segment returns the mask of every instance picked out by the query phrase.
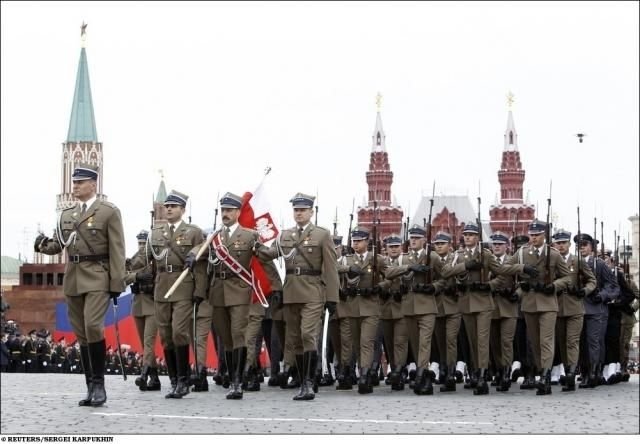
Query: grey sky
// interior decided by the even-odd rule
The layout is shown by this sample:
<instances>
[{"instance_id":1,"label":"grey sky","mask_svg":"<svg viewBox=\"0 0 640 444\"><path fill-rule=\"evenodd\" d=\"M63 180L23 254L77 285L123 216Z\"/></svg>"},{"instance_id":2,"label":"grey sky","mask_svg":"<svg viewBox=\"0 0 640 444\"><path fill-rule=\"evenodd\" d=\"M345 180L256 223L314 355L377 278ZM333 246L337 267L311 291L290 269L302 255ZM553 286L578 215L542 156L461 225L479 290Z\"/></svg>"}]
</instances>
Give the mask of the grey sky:
<instances>
[{"instance_id":1,"label":"grey sky","mask_svg":"<svg viewBox=\"0 0 640 444\"><path fill-rule=\"evenodd\" d=\"M497 177L508 110L505 97L510 89L515 95L513 114L531 203L538 203L544 219L549 182L553 178L553 204L557 224L575 232L576 204L581 203L583 230L592 231L593 217L604 218L608 245L619 225L624 235L631 229L626 217L638 212L639 31L637 2L551 3L262 4L144 3L123 4L2 2L2 136L2 255L17 256L19 251L32 257L31 240L39 222L49 235L55 222L55 198L60 189L62 143L67 134L80 47L80 23L88 22L87 53L98 136L104 147L104 192L122 211L130 255L135 247L135 233L149 225L149 209L163 169L167 186L190 195L193 222L203 227L211 226L217 193L253 191L267 165L273 168L267 183L277 223L292 224L289 198L297 191L319 195L319 224L331 228L337 206L340 232L346 234L352 198L362 204L376 113L375 96L379 90L383 95L381 113L394 180L392 191L401 207L412 216L423 193L430 194L434 179L437 194L469 194L474 206L480 180L484 220L499 190ZM584 144L577 143L576 132L587 133Z\"/></svg>"}]
</instances>

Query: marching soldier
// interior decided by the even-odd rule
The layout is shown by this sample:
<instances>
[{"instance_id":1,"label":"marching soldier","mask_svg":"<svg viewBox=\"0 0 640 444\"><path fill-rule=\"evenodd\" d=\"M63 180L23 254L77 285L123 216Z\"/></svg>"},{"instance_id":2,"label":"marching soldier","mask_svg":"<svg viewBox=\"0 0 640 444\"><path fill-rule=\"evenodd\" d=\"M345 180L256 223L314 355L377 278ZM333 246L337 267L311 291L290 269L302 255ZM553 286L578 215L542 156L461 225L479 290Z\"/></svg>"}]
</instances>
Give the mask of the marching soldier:
<instances>
[{"instance_id":1,"label":"marching soldier","mask_svg":"<svg viewBox=\"0 0 640 444\"><path fill-rule=\"evenodd\" d=\"M43 329L37 333L38 340L36 344L37 362L37 366L38 372L51 372L51 336L50 332L45 329Z\"/></svg>"},{"instance_id":2,"label":"marching soldier","mask_svg":"<svg viewBox=\"0 0 640 444\"><path fill-rule=\"evenodd\" d=\"M489 272L496 276L507 274L511 275L524 272L530 275L538 274L533 266L525 265L510 266L501 265L491 251L482 247L479 243L479 226L472 224L466 224L463 230L464 244L464 251L454 253L450 262L446 264L442 272L444 279L455 276L458 283L459 296L458 303L463 319L471 350L471 356L477 379L477 384L473 391L475 395L489 394L489 387L487 383L487 372L489 361L489 343L491 319L495 306L492 295L493 288L488 276Z\"/></svg>"},{"instance_id":3,"label":"marching soldier","mask_svg":"<svg viewBox=\"0 0 640 444\"><path fill-rule=\"evenodd\" d=\"M293 344L298 370L302 374L300 390L293 400L311 400L315 398L313 383L314 375L317 364L317 344L322 316L326 302L333 310L338 298L338 277L334 247L329 231L311 223L315 197L298 192L291 200L296 226L283 231L273 247L256 246L256 254L265 259L271 260L281 256L285 257L286 275L283 291L285 310L287 343Z\"/></svg>"},{"instance_id":4,"label":"marching soldier","mask_svg":"<svg viewBox=\"0 0 640 444\"><path fill-rule=\"evenodd\" d=\"M407 285L403 280L403 276L391 280L388 284L388 291L383 292L381 296L382 302L380 319L383 327L384 345L389 361L392 370L390 376L391 389L397 391L405 389L402 374L402 369L406 362L407 358L408 335L406 322L402 310L402 298L408 291ZM388 267L398 267L403 265L409 256L402 253L402 238L398 235L392 234L384 240L387 252L386 263Z\"/></svg>"},{"instance_id":5,"label":"marching soldier","mask_svg":"<svg viewBox=\"0 0 640 444\"><path fill-rule=\"evenodd\" d=\"M462 316L459 310L457 290L454 278L443 280L441 291L436 295L437 311L434 334L440 357L440 371L445 375L441 382L440 392L456 391L456 377L457 341ZM453 255L451 247L452 236L448 233L441 231L436 234L433 244L440 263L445 264Z\"/></svg>"},{"instance_id":6,"label":"marching soldier","mask_svg":"<svg viewBox=\"0 0 640 444\"><path fill-rule=\"evenodd\" d=\"M554 246L558 251L569 268L571 282L568 287L558 292L558 315L556 323L556 335L562 363L565 367L565 376L562 391L575 391L576 368L578 363L580 344L580 337L583 326L583 320L585 311L583 302L584 298L595 290L597 284L595 276L584 260L570 253L571 233L560 228L552 237ZM581 261L580 266L577 260Z\"/></svg>"},{"instance_id":7,"label":"marching soldier","mask_svg":"<svg viewBox=\"0 0 640 444\"><path fill-rule=\"evenodd\" d=\"M510 373L513 360L513 345L518 315L518 297L515 291L514 277L502 275L504 276L490 276L490 283L493 289L492 293L494 297L495 309L492 315L490 338L490 350L493 356L497 369L496 381L497 391L505 392L509 390L511 383ZM509 240L504 233L497 231L490 236L493 252L500 265L504 264L511 256L506 253Z\"/></svg>"},{"instance_id":8,"label":"marching soldier","mask_svg":"<svg viewBox=\"0 0 640 444\"><path fill-rule=\"evenodd\" d=\"M68 255L64 276L64 288L70 321L81 348L81 358L88 390L86 397L79 402L79 406L100 406L106 402L106 393L104 385L105 358L104 321L110 298L116 300L125 287L125 245L121 215L117 207L111 203L97 200L96 192L99 167L83 163L78 163L72 176L74 197L80 201L74 206L61 212L55 238L51 240L41 233L35 240L35 251L50 255L58 254L66 248Z\"/></svg>"},{"instance_id":9,"label":"marching soldier","mask_svg":"<svg viewBox=\"0 0 640 444\"><path fill-rule=\"evenodd\" d=\"M206 292L206 265L202 263L194 264L187 256L193 247L203 242L203 232L198 226L186 223L182 218L184 214L188 196L173 189L167 196L164 203L167 213L167 222L153 227L151 235L148 239L147 259L155 261L156 272L154 294L156 318L168 372L171 383L171 391L164 397L168 399L181 398L189 393L189 352L192 305L203 299ZM183 270L188 267L193 269L168 298L164 297L178 279Z\"/></svg>"},{"instance_id":10,"label":"marching soldier","mask_svg":"<svg viewBox=\"0 0 640 444\"><path fill-rule=\"evenodd\" d=\"M26 341L24 342L23 349L25 364L25 372L29 373L36 372L38 367L37 362L36 339L36 329L29 331Z\"/></svg>"},{"instance_id":11,"label":"marching soldier","mask_svg":"<svg viewBox=\"0 0 640 444\"><path fill-rule=\"evenodd\" d=\"M617 298L619 294L619 288L616 279L602 259L596 257L595 252L598 241L585 233L581 233L579 237L574 235L574 242L580 246L580 253L595 276L597 283L597 288L583 298L585 312L582 337L580 342L582 353L581 365L582 381L579 388L595 388L600 382L599 377L603 363L601 355L606 328L608 312L607 304Z\"/></svg>"},{"instance_id":12,"label":"marching soldier","mask_svg":"<svg viewBox=\"0 0 640 444\"><path fill-rule=\"evenodd\" d=\"M438 276L443 265L437 253L425 249L425 243L426 229L414 224L408 231L410 247L406 264L399 267L399 271L407 274L405 282L408 292L402 297L402 310L406 320L409 339L417 365L415 377L414 393L418 395L432 395L435 376L428 368L431 355L432 337L438 312L435 294L443 288L444 283L433 277Z\"/></svg>"},{"instance_id":13,"label":"marching soldier","mask_svg":"<svg viewBox=\"0 0 640 444\"><path fill-rule=\"evenodd\" d=\"M570 283L569 269L557 250L545 242L545 236L546 224L535 219L528 227L528 231L531 241L530 245L522 247L506 262L510 265L521 264L529 268L533 267L537 273L527 273L529 277L521 278L519 288L526 325L527 333L532 347L535 365L541 372L541 378L537 386L537 395L546 395L551 394L551 372L555 343L555 327L558 309L556 293L566 288Z\"/></svg>"},{"instance_id":14,"label":"marching soldier","mask_svg":"<svg viewBox=\"0 0 640 444\"><path fill-rule=\"evenodd\" d=\"M138 249L131 259L127 261L127 267L126 284L132 284L131 289L133 296L132 313L140 342L143 346L143 367L140 376L134 381L141 391L155 391L160 390L161 386L158 374L154 349L158 329L155 314L153 261L149 261L146 250L148 235L148 231L143 230L137 235Z\"/></svg>"},{"instance_id":15,"label":"marching soldier","mask_svg":"<svg viewBox=\"0 0 640 444\"><path fill-rule=\"evenodd\" d=\"M338 359L338 369L337 376L338 384L335 390L352 390L355 377L355 372L352 365L353 357L353 349L352 326L356 306L355 295L351 294L347 287L347 283L351 281L353 282L360 277L358 273L351 272L351 276L349 276L349 271L350 267L347 263L347 255L342 255L343 250L342 245L335 247L337 269L340 281L339 298L336 308L336 316L339 326L335 343L340 345L336 348L336 352ZM342 238L339 239L341 244Z\"/></svg>"}]
</instances>

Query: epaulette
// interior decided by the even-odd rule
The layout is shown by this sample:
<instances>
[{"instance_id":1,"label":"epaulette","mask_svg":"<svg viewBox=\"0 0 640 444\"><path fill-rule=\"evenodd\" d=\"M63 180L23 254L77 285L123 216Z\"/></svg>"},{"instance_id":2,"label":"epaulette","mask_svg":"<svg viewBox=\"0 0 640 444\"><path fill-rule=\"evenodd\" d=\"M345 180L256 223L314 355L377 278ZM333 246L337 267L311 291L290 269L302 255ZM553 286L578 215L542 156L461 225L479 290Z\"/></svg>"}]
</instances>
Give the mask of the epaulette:
<instances>
[{"instance_id":1,"label":"epaulette","mask_svg":"<svg viewBox=\"0 0 640 444\"><path fill-rule=\"evenodd\" d=\"M330 231L326 228L320 226L314 225L315 228L320 230L324 232L330 233Z\"/></svg>"},{"instance_id":2,"label":"epaulette","mask_svg":"<svg viewBox=\"0 0 640 444\"><path fill-rule=\"evenodd\" d=\"M106 201L100 201L100 203L113 209L117 209L117 206L114 204L110 202Z\"/></svg>"}]
</instances>

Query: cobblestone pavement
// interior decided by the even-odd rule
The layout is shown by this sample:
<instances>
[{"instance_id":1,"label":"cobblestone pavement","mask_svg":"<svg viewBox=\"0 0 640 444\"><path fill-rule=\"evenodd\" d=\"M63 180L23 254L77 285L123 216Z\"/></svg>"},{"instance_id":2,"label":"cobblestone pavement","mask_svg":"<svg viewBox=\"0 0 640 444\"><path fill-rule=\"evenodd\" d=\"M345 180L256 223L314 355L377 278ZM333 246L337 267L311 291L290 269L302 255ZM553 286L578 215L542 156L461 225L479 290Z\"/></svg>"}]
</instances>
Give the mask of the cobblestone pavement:
<instances>
[{"instance_id":1,"label":"cobblestone pavement","mask_svg":"<svg viewBox=\"0 0 640 444\"><path fill-rule=\"evenodd\" d=\"M640 430L640 388L638 375L632 375L631 382L562 394L560 386L554 386L552 396L536 396L534 391L521 391L517 387L506 393L497 393L493 387L488 396L475 396L460 385L455 393L439 393L437 387L434 396L417 396L407 389L403 392L392 392L388 386L374 387L374 394L360 395L356 392L337 392L334 387L321 387L314 401L296 402L291 399L297 391L262 386L262 391L246 393L242 401L225 400L226 390L210 383L210 392L191 393L183 399L169 400L164 398L169 386L168 377L161 377L162 392L140 392L134 384L134 378L107 377L107 403L100 408L79 407L76 402L86 394L83 375L31 374L4 374L0 375L1 389L1 411L0 434L132 434L145 433L174 434L332 434L514 434L621 434L638 434Z\"/></svg>"}]
</instances>

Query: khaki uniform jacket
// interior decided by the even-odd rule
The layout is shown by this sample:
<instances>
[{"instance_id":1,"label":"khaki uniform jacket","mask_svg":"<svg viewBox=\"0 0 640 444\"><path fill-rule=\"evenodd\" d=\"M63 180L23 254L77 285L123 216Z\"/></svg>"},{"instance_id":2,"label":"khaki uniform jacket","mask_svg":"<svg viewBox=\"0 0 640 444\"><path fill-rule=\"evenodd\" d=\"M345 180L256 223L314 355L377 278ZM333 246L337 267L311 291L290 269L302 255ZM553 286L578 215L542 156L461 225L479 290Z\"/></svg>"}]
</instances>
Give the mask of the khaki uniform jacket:
<instances>
[{"instance_id":1,"label":"khaki uniform jacket","mask_svg":"<svg viewBox=\"0 0 640 444\"><path fill-rule=\"evenodd\" d=\"M403 297L402 304L402 308L404 315L413 315L438 314L438 308L435 294L430 295L422 293L418 293L414 291L416 285L427 282L427 273L423 273L409 272L408 266L415 264L427 264L426 250L423 249L417 254L413 251L408 254L408 260L406 265L399 267L404 273L409 273L408 277L412 277L407 283L409 292ZM438 254L431 250L430 255L430 264L432 271L432 284L436 289L436 294L444 288L446 284L443 280L438 278L441 274L441 270L443 265Z\"/></svg>"},{"instance_id":2,"label":"khaki uniform jacket","mask_svg":"<svg viewBox=\"0 0 640 444\"><path fill-rule=\"evenodd\" d=\"M569 269L569 275L572 281L565 290L558 292L558 317L566 317L585 314L583 299L576 296L575 293L578 287L578 258L572 254L569 254L566 263ZM597 286L596 278L592 270L583 259L580 265L580 269L582 276L582 285L585 290L587 295L593 292Z\"/></svg>"},{"instance_id":3,"label":"khaki uniform jacket","mask_svg":"<svg viewBox=\"0 0 640 444\"><path fill-rule=\"evenodd\" d=\"M170 238L169 224L164 223L154 227L148 240L147 257L150 261L154 259L152 254L158 256L166 252L166 256L158 260L156 266L157 273L155 279L155 294L154 298L156 302L175 302L183 300L191 300L193 295L200 295L204 298L206 294L206 263L198 261L193 273L189 273L170 297L165 299L165 295L178 278L184 267L184 259L195 246L201 244L203 239L202 230L197 226L183 221ZM174 271L170 272L165 271L167 266L171 266Z\"/></svg>"},{"instance_id":4,"label":"khaki uniform jacket","mask_svg":"<svg viewBox=\"0 0 640 444\"><path fill-rule=\"evenodd\" d=\"M92 291L121 292L125 290L125 245L121 215L119 209L111 203L97 199L87 210L85 215L81 216L81 203L62 212L60 219L61 235L64 242L68 241L73 232L77 232L75 239L67 248L68 256L81 255L109 255L108 259L100 261L86 261L75 263L70 259L66 262L63 289L66 296L78 296ZM63 247L57 237L40 246L40 252L49 255L54 255L62 252Z\"/></svg>"},{"instance_id":5,"label":"khaki uniform jacket","mask_svg":"<svg viewBox=\"0 0 640 444\"><path fill-rule=\"evenodd\" d=\"M226 307L240 305L247 305L251 304L252 287L237 276L227 265L220 261L214 266L214 273L209 284L209 298L213 307ZM238 225L227 241L223 243L228 249L231 256L248 271L250 272L250 262L253 255L253 249L258 237L257 232ZM225 273L226 280L215 276L220 273Z\"/></svg>"},{"instance_id":6,"label":"khaki uniform jacket","mask_svg":"<svg viewBox=\"0 0 640 444\"><path fill-rule=\"evenodd\" d=\"M353 265L361 268L363 272L356 285L347 286L348 289L361 289L371 291L377 284L381 284L381 288L387 286L388 281L385 282L385 275L388 268L384 257L380 255L376 255L376 262L378 276L374 276L374 260L372 252L367 252L366 256L362 262L359 259L358 255L346 255L344 263L347 269ZM378 294L350 296L348 298L350 317L379 316L381 311L380 305L381 301Z\"/></svg>"},{"instance_id":7,"label":"khaki uniform jacket","mask_svg":"<svg viewBox=\"0 0 640 444\"><path fill-rule=\"evenodd\" d=\"M144 255L144 248L143 248L134 254L129 263L125 281L127 285L133 284L135 282L137 273L152 272L152 263L150 260L148 263ZM131 309L131 314L136 317L155 315L154 295L142 292L133 294L133 299Z\"/></svg>"},{"instance_id":8,"label":"khaki uniform jacket","mask_svg":"<svg viewBox=\"0 0 640 444\"><path fill-rule=\"evenodd\" d=\"M508 296L515 292L515 281L513 276L508 275L494 276L492 272L490 275L490 284L494 292L495 290L494 299L495 308L491 319L512 318L518 318L518 301L510 301ZM506 263L510 258L510 255L505 254L502 258L495 258L502 264Z\"/></svg>"},{"instance_id":9,"label":"khaki uniform jacket","mask_svg":"<svg viewBox=\"0 0 640 444\"><path fill-rule=\"evenodd\" d=\"M343 295L338 302L336 306L336 317L339 319L343 318L354 317L353 313L355 313L355 297L348 297ZM347 287L346 278L346 274L350 266L346 265L347 261L346 256L341 256L337 261L337 270L339 274L340 292L344 291Z\"/></svg>"},{"instance_id":10,"label":"khaki uniform jacket","mask_svg":"<svg viewBox=\"0 0 640 444\"><path fill-rule=\"evenodd\" d=\"M442 270L442 267L453 255L453 253L448 253L447 255L438 259L442 265L438 270L437 276L436 276L441 286L440 290L436 295L436 301L438 309L438 313L437 317L452 315L460 313L458 305L458 296L456 286L455 278L444 279L440 274Z\"/></svg>"},{"instance_id":11,"label":"khaki uniform jacket","mask_svg":"<svg viewBox=\"0 0 640 444\"><path fill-rule=\"evenodd\" d=\"M397 303L393 295L394 292L399 292L404 295L408 290L408 285L410 285L410 281L405 283L403 280L404 276L399 276L391 280L386 279L388 283L384 285L388 288L387 292L391 295L385 300L381 297L381 312L380 319L401 319L404 315L402 311L402 299ZM389 256L385 257L385 263L390 267L398 267L403 265L408 259L408 255L403 253L396 258L397 262L397 265L393 265L392 260Z\"/></svg>"},{"instance_id":12,"label":"khaki uniform jacket","mask_svg":"<svg viewBox=\"0 0 640 444\"><path fill-rule=\"evenodd\" d=\"M279 246L286 257L295 249L296 250L289 259L285 260L286 272L283 294L285 304L296 303L323 302L329 301L338 302L339 283L336 262L336 255L332 238L329 231L324 228L316 226L310 223L299 236L297 227L284 230L278 240L270 247L261 247L256 252L261 259L273 260L280 255ZM292 274L297 270L310 270L319 271L321 275Z\"/></svg>"},{"instance_id":13,"label":"khaki uniform jacket","mask_svg":"<svg viewBox=\"0 0 640 444\"><path fill-rule=\"evenodd\" d=\"M533 247L529 246L523 246L509 259L508 265L527 264L537 268L539 275L537 278L531 278L527 275L520 275L520 282L527 282L532 286L538 283L544 283L546 274L545 266L547 251L547 244L540 248L543 250L537 259L533 253ZM548 295L532 290L525 292L521 289L518 291L521 296L521 308L522 312L537 312L558 311L558 303L556 294ZM571 284L571 279L569 269L559 252L554 248L550 246L550 279L556 289L556 293L565 289Z\"/></svg>"},{"instance_id":14,"label":"khaki uniform jacket","mask_svg":"<svg viewBox=\"0 0 640 444\"><path fill-rule=\"evenodd\" d=\"M465 261L473 259L482 263L482 267L485 275L485 283L489 283L491 287L491 291L495 290L494 285L489 278L489 272L493 273L494 275L515 274L522 272L524 265L510 265L512 266L501 265L491 251L483 248L482 261L480 259L480 250L477 246L471 254L467 249L455 252L442 270L442 275L445 279L455 276L457 283L467 287L473 283L477 283L481 281L481 270L468 271L465 267ZM487 311L493 311L495 306L491 292L473 291L467 288L466 291L460 291L458 302L459 308L461 313L473 313Z\"/></svg>"}]
</instances>

